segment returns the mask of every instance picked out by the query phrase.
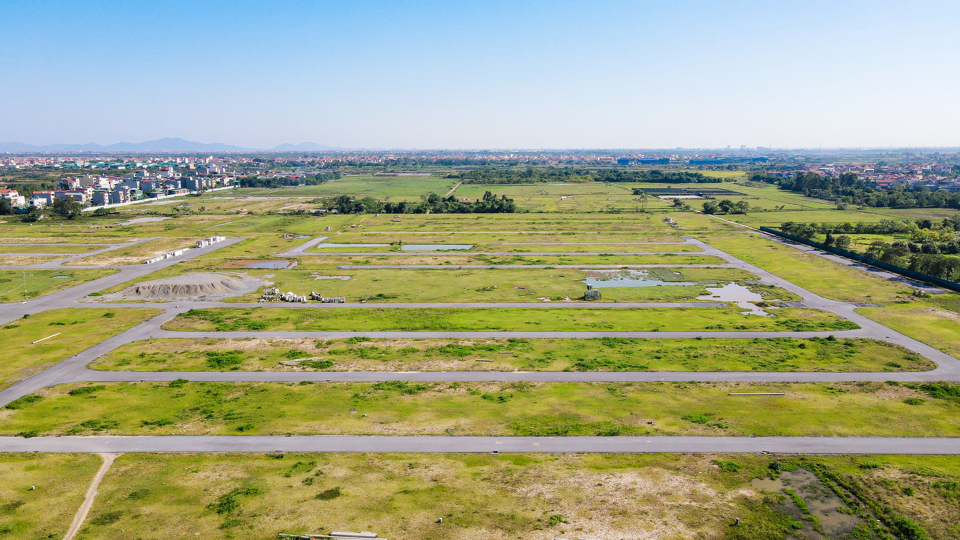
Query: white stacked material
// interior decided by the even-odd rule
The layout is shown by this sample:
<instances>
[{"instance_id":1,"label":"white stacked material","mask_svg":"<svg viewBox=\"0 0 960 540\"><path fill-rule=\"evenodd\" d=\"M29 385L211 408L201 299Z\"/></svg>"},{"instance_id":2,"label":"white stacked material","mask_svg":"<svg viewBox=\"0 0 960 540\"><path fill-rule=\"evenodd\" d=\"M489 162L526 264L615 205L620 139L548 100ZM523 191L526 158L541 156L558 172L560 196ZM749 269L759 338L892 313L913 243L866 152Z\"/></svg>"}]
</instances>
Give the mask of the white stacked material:
<instances>
[{"instance_id":1,"label":"white stacked material","mask_svg":"<svg viewBox=\"0 0 960 540\"><path fill-rule=\"evenodd\" d=\"M167 259L173 258L183 254L190 250L192 248L184 248L182 249L178 249L144 261L144 264L150 264L158 262Z\"/></svg>"},{"instance_id":2,"label":"white stacked material","mask_svg":"<svg viewBox=\"0 0 960 540\"><path fill-rule=\"evenodd\" d=\"M227 240L225 236L215 236L199 240L196 243L196 248L200 248Z\"/></svg>"}]
</instances>

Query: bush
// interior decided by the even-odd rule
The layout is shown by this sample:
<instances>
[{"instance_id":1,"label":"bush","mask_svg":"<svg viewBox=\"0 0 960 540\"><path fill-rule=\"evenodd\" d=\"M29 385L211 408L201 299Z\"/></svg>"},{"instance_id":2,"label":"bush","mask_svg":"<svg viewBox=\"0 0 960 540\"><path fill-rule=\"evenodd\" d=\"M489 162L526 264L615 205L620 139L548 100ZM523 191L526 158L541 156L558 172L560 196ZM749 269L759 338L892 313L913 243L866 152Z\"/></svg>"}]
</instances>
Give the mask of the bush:
<instances>
[{"instance_id":1,"label":"bush","mask_svg":"<svg viewBox=\"0 0 960 540\"><path fill-rule=\"evenodd\" d=\"M5 406L4 409L16 410L21 409L27 405L44 399L40 396L36 395L27 395L12 401Z\"/></svg>"},{"instance_id":2,"label":"bush","mask_svg":"<svg viewBox=\"0 0 960 540\"><path fill-rule=\"evenodd\" d=\"M903 400L904 403L908 405L920 405L924 403L925 401L924 399L916 398L908 398Z\"/></svg>"},{"instance_id":3,"label":"bush","mask_svg":"<svg viewBox=\"0 0 960 540\"><path fill-rule=\"evenodd\" d=\"M338 486L321 492L317 494L315 498L319 500L332 500L338 498L342 495L342 488Z\"/></svg>"},{"instance_id":4,"label":"bush","mask_svg":"<svg viewBox=\"0 0 960 540\"><path fill-rule=\"evenodd\" d=\"M76 388L69 391L68 394L71 396L79 396L91 394L106 389L106 385L91 385L93 386L88 386Z\"/></svg>"}]
</instances>

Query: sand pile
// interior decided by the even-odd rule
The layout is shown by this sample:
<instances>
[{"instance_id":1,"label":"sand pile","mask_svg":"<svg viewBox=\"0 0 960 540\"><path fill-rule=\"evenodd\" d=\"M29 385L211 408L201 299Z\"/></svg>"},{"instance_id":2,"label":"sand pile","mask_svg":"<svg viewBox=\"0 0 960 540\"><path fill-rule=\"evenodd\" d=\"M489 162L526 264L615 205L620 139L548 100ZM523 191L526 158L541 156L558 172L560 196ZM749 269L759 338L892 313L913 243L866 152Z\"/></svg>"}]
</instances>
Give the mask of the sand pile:
<instances>
[{"instance_id":1,"label":"sand pile","mask_svg":"<svg viewBox=\"0 0 960 540\"><path fill-rule=\"evenodd\" d=\"M130 287L113 295L109 295L111 300L185 300L189 299L208 300L213 300L245 294L255 291L266 283L262 280L242 275L235 276L209 273L192 273L180 276L144 282Z\"/></svg>"}]
</instances>

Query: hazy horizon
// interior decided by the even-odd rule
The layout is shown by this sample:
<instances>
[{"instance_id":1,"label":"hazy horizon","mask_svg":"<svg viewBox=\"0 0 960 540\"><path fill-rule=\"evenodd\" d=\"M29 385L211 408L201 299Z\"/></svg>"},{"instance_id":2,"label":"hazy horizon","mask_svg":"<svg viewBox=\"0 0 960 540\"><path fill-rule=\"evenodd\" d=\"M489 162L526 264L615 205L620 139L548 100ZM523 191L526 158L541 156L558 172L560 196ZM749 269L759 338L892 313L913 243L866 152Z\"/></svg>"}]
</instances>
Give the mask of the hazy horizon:
<instances>
[{"instance_id":1,"label":"hazy horizon","mask_svg":"<svg viewBox=\"0 0 960 540\"><path fill-rule=\"evenodd\" d=\"M760 146L779 149L960 147L960 107L955 98L960 76L953 67L960 47L960 4L939 0L913 2L815 1L787 5L753 1L660 3L652 2L375 2L182 2L147 3L13 0L0 5L0 31L6 37L0 61L0 140L34 145L137 142L169 137L263 149L307 141L331 147L399 149L718 149Z\"/></svg>"}]
</instances>

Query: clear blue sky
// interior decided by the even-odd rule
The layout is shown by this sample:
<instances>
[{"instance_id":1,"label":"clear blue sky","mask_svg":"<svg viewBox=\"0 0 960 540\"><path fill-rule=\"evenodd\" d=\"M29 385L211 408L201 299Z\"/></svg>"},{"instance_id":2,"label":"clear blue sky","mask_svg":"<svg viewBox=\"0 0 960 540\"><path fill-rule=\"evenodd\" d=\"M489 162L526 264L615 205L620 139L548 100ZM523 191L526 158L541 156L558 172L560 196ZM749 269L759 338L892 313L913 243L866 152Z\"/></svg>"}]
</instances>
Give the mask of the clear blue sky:
<instances>
[{"instance_id":1,"label":"clear blue sky","mask_svg":"<svg viewBox=\"0 0 960 540\"><path fill-rule=\"evenodd\" d=\"M345 147L428 148L641 148L664 147L960 145L960 3L955 0L871 1L850 0L608 1L248 1L95 1L5 0L0 3L0 140L34 143L135 142L168 136L257 147L306 141Z\"/></svg>"}]
</instances>

